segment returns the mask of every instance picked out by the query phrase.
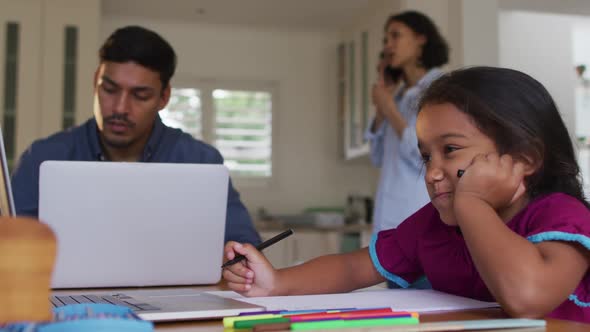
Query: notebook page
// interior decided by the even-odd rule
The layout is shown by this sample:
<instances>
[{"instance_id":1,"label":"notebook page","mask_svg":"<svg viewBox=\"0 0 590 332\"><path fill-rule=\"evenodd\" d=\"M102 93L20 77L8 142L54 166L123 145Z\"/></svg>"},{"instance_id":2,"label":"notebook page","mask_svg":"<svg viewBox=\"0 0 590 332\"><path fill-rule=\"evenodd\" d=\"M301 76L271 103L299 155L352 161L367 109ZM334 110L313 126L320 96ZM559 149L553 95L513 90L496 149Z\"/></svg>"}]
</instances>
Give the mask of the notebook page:
<instances>
[{"instance_id":1,"label":"notebook page","mask_svg":"<svg viewBox=\"0 0 590 332\"><path fill-rule=\"evenodd\" d=\"M232 298L249 303L262 306L269 310L294 310L317 309L356 308L390 307L394 310L401 311L426 312L437 311L449 311L498 307L498 303L480 301L448 294L432 290L406 289L389 289L385 290L373 290L357 291L348 293L334 294L266 297L248 298L231 291L209 292L219 296Z\"/></svg>"}]
</instances>

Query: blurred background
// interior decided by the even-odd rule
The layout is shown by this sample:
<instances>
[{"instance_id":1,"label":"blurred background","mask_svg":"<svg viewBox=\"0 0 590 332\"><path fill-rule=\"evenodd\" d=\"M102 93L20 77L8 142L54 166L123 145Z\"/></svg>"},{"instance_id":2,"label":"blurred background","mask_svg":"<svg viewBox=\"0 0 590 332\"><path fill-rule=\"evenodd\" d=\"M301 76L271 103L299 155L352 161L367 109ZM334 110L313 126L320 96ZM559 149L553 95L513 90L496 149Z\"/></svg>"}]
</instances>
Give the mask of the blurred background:
<instances>
[{"instance_id":1,"label":"blurred background","mask_svg":"<svg viewBox=\"0 0 590 332\"><path fill-rule=\"evenodd\" d=\"M384 22L390 14L409 9L419 10L432 17L451 46L450 63L445 70L474 65L504 66L521 70L540 80L554 97L572 135L578 144L585 184L589 184L590 86L586 69L590 64L590 1L580 0L297 0L0 0L0 117L11 164L33 140L83 122L92 116L93 75L96 68L98 48L107 36L118 27L137 24L155 30L172 44L179 58L171 102L161 115L166 124L180 128L217 147L223 154L235 184L262 233L274 234L274 225L307 224L312 246L294 243L280 259L299 260L320 251L345 250L366 244L371 215L372 197L376 190L378 171L369 162L367 145L362 135L374 110L370 101L371 84L375 81L377 60L382 43ZM346 235L353 234L352 245ZM317 248L319 242L328 247Z\"/></svg>"}]
</instances>

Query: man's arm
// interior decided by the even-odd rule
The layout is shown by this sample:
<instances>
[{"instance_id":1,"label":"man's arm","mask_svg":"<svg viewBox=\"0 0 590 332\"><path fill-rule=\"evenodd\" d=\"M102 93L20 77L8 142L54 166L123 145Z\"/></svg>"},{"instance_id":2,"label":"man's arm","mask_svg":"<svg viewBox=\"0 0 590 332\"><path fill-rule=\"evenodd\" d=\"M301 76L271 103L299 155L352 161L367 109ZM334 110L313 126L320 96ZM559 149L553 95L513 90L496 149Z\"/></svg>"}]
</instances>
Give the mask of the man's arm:
<instances>
[{"instance_id":1,"label":"man's arm","mask_svg":"<svg viewBox=\"0 0 590 332\"><path fill-rule=\"evenodd\" d=\"M228 196L225 229L225 242L232 240L238 242L256 245L260 243L260 238L254 227L248 211L240 199L240 195L234 188L230 179L228 186ZM181 149L171 153L177 157L172 160L167 160L167 162L199 163L212 164L223 164L224 162L222 155L216 148L204 142L195 139L186 133L182 133L175 146Z\"/></svg>"},{"instance_id":2,"label":"man's arm","mask_svg":"<svg viewBox=\"0 0 590 332\"><path fill-rule=\"evenodd\" d=\"M240 199L240 195L233 186L232 182L230 177L228 188L228 199L226 217L225 238L225 242L230 241L234 241L242 243L249 243L256 245L262 241L254 227L250 216L246 208ZM222 156L218 150L210 145L205 144L200 146L203 154L201 162L219 164L223 164L224 161Z\"/></svg>"},{"instance_id":3,"label":"man's arm","mask_svg":"<svg viewBox=\"0 0 590 332\"><path fill-rule=\"evenodd\" d=\"M225 242L232 241L243 243L250 243L257 246L261 241L259 235L255 229L249 214L246 208L241 201L239 194L234 188L230 179L228 191L228 200L226 222Z\"/></svg>"}]
</instances>

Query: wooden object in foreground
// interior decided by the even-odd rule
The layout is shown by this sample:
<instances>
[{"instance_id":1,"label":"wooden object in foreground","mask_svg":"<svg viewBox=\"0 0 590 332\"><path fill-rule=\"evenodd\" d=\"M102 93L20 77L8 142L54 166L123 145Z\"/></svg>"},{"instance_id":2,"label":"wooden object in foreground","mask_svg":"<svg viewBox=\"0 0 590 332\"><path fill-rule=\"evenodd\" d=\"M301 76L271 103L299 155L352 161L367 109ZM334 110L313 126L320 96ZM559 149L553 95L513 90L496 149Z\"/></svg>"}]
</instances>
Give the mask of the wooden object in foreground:
<instances>
[{"instance_id":1,"label":"wooden object in foreground","mask_svg":"<svg viewBox=\"0 0 590 332\"><path fill-rule=\"evenodd\" d=\"M52 230L46 225L34 219L20 217L14 218L0 217L0 324L25 321L32 322L49 321L52 317L52 312L49 301L50 291L50 283L56 255L56 239Z\"/></svg>"}]
</instances>

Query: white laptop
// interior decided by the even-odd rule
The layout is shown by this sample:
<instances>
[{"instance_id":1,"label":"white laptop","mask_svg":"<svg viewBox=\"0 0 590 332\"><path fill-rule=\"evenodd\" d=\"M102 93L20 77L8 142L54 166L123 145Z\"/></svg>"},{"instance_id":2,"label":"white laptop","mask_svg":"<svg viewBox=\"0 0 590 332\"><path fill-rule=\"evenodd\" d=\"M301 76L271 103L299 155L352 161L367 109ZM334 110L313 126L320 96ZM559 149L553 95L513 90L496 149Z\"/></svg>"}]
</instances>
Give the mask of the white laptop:
<instances>
[{"instance_id":1,"label":"white laptop","mask_svg":"<svg viewBox=\"0 0 590 332\"><path fill-rule=\"evenodd\" d=\"M223 250L229 175L224 165L56 161L46 161L41 164L39 186L39 219L49 225L55 233L58 241L58 251L52 284L52 288L98 288L193 285L213 284L220 280ZM51 301L54 306L89 302L110 303L129 306L143 319L152 321L202 319L234 315L241 312L260 311L263 307L223 298L188 288L146 288L127 291L103 289L98 292L82 291L54 291Z\"/></svg>"},{"instance_id":2,"label":"white laptop","mask_svg":"<svg viewBox=\"0 0 590 332\"><path fill-rule=\"evenodd\" d=\"M227 168L222 165L206 164L174 164L140 163L60 161L46 161L41 164L39 180L39 219L49 225L56 234L59 246L52 284L53 288L110 287L214 284L220 280L223 251L229 177Z\"/></svg>"}]
</instances>

